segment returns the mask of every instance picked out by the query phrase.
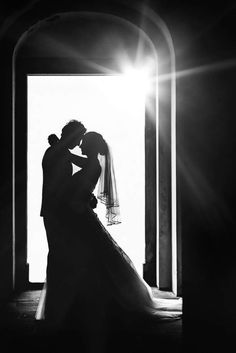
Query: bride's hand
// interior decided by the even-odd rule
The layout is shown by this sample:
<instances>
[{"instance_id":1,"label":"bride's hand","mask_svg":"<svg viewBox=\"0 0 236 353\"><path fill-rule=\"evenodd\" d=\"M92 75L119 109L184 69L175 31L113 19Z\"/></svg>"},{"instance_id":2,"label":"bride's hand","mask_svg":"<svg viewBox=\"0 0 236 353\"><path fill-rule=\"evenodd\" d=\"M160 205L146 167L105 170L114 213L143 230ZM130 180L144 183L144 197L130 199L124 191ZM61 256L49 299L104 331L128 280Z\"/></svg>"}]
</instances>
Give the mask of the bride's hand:
<instances>
[{"instance_id":1,"label":"bride's hand","mask_svg":"<svg viewBox=\"0 0 236 353\"><path fill-rule=\"evenodd\" d=\"M97 199L93 193L91 196L90 203L89 203L91 208L94 209L97 207L97 203L98 203Z\"/></svg>"}]
</instances>

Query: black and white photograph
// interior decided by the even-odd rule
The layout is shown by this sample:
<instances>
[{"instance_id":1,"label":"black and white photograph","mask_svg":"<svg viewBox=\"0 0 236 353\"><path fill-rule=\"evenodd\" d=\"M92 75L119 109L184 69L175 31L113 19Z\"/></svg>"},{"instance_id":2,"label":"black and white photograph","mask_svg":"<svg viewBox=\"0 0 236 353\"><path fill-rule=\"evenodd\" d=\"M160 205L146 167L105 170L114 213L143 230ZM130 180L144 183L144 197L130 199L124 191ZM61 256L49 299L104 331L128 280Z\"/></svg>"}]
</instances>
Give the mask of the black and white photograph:
<instances>
[{"instance_id":1,"label":"black and white photograph","mask_svg":"<svg viewBox=\"0 0 236 353\"><path fill-rule=\"evenodd\" d=\"M1 149L0 220L0 339L2 352L19 352L142 353L197 353L234 352L236 329L236 306L234 302L236 291L236 157L236 1L228 0L223 2L158 0L24 0L17 2L3 0L0 5Z\"/></svg>"}]
</instances>

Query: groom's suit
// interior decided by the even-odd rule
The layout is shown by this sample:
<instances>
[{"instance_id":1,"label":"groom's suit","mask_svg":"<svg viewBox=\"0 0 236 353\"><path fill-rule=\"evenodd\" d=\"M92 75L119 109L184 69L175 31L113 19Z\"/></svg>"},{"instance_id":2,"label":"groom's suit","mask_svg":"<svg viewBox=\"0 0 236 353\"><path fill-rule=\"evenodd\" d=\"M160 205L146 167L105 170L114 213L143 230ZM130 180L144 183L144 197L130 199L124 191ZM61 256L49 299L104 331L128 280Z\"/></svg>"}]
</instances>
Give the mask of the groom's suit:
<instances>
[{"instance_id":1,"label":"groom's suit","mask_svg":"<svg viewBox=\"0 0 236 353\"><path fill-rule=\"evenodd\" d=\"M45 217L58 216L63 208L63 197L70 181L70 177L72 176L72 164L70 160L70 152L65 148L57 144L48 148L45 153L42 161L43 175L43 182L42 203L40 216Z\"/></svg>"},{"instance_id":2,"label":"groom's suit","mask_svg":"<svg viewBox=\"0 0 236 353\"><path fill-rule=\"evenodd\" d=\"M63 147L59 143L49 147L44 154L42 162L43 177L42 205L40 214L43 218L47 237L49 252L48 250L47 269L47 298L45 310L45 315L47 318L47 322L56 324L54 319L59 316L57 315L58 307L54 303L56 297L57 291L60 287L61 281L59 274L63 272L63 256L67 254L65 250L67 242L67 225L65 219L68 212L66 205L65 198L72 174L72 164L70 160L70 153L67 148Z\"/></svg>"}]
</instances>

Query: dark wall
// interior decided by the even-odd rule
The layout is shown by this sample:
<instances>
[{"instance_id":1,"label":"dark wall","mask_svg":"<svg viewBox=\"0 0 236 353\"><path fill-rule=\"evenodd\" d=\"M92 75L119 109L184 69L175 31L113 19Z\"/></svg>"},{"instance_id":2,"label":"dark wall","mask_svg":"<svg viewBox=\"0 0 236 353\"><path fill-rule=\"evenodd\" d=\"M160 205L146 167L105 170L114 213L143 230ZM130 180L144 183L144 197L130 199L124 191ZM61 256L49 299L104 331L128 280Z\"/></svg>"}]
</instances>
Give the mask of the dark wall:
<instances>
[{"instance_id":1,"label":"dark wall","mask_svg":"<svg viewBox=\"0 0 236 353\"><path fill-rule=\"evenodd\" d=\"M186 342L190 342L192 351L209 351L213 345L217 347L221 344L225 347L234 333L236 310L234 303L234 296L236 287L235 238L235 216L234 212L235 194L235 177L234 166L236 146L235 138L236 124L235 92L236 72L236 55L234 39L236 16L232 1L214 4L209 1L199 2L154 1L148 3L165 21L172 35L176 52L177 70L179 72L177 82L177 136L179 216L178 223L182 238L183 264L184 328ZM1 59L0 76L2 80L1 91L1 120L2 124L1 145L2 158L1 179L1 212L0 251L1 257L0 294L2 300L10 292L11 284L11 248L10 244L11 224L11 127L9 101L11 94L11 64L7 55L15 29L7 31L7 27L16 20L17 10L10 1L1 8ZM44 6L46 15L55 6L52 0L48 6L45 1L37 1L35 6ZM27 2L21 2L18 6L21 11ZM20 23L24 28L24 14ZM15 18L6 18L13 13ZM89 6L81 3L81 7ZM126 1L132 4L136 1Z\"/></svg>"},{"instance_id":2,"label":"dark wall","mask_svg":"<svg viewBox=\"0 0 236 353\"><path fill-rule=\"evenodd\" d=\"M0 303L4 302L8 297L12 289L12 221L12 141L11 130L12 128L11 121L11 64L7 57L1 56L0 75L2 78L2 84L0 89L1 105L1 126L2 124L1 132L0 147L2 152L1 155L1 170L0 199L0 279ZM1 52L4 52L6 46L2 43Z\"/></svg>"},{"instance_id":3,"label":"dark wall","mask_svg":"<svg viewBox=\"0 0 236 353\"><path fill-rule=\"evenodd\" d=\"M219 347L226 349L235 332L233 323L236 312L233 300L236 284L235 247L236 243L235 234L235 170L234 166L235 162L236 140L235 142L236 120L235 92L236 84L236 54L234 40L236 12L232 7L225 3L207 8L207 4L193 7L191 12L186 10L187 17L180 16L184 21L178 26L180 35L181 30L190 28L188 33L183 33L182 41L178 31L172 31L177 44L177 71L182 72L177 81L177 141L179 194L181 231L182 236L183 266L184 328L185 337L189 337L189 351L218 351Z\"/></svg>"}]
</instances>

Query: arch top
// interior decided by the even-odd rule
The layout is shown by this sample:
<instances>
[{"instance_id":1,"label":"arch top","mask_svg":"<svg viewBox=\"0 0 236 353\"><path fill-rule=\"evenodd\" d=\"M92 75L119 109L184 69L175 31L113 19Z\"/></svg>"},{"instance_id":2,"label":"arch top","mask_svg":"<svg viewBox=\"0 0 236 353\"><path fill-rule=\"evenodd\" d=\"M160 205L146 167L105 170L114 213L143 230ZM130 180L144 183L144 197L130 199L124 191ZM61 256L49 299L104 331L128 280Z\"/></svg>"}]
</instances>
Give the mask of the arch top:
<instances>
[{"instance_id":1,"label":"arch top","mask_svg":"<svg viewBox=\"0 0 236 353\"><path fill-rule=\"evenodd\" d=\"M68 12L64 13L59 13L38 22L23 33L15 48L15 57L32 58L68 58L85 59L89 58L104 59L128 59L132 61L136 61L138 56L142 57L143 55L153 57L157 55L154 45L146 33L140 28L134 24L118 16L103 13L91 12Z\"/></svg>"}]
</instances>

